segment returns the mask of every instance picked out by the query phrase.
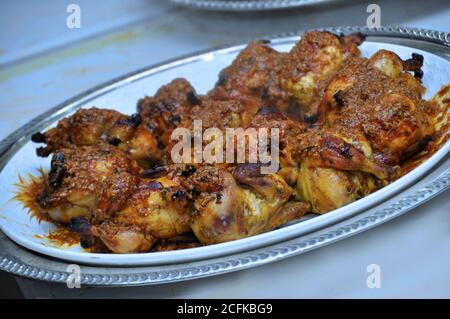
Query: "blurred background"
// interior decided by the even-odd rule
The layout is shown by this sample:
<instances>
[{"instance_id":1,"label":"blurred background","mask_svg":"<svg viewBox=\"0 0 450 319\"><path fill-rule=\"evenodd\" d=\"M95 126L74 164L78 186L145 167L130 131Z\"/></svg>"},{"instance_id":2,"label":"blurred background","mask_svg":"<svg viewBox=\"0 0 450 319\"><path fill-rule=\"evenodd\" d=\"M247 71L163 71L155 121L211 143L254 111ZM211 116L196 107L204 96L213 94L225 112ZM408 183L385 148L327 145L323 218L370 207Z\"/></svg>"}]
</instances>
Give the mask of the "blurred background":
<instances>
[{"instance_id":1,"label":"blurred background","mask_svg":"<svg viewBox=\"0 0 450 319\"><path fill-rule=\"evenodd\" d=\"M252 12L219 12L195 10L175 5L166 0L108 0L100 1L78 0L1 0L0 8L0 140L16 129L49 108L93 86L140 68L200 50L291 31L346 25L365 25L368 15L367 6L373 2L381 7L381 26L400 25L450 32L450 2L446 0L412 1L404 0L379 0L373 1L339 0L285 10L276 10ZM0 272L0 297L19 297L23 295L12 276ZM69 28L66 22L70 12L66 11L71 3L80 8L80 28ZM30 282L21 280L20 284L26 297L37 297L39 289ZM47 286L45 296L52 296L54 288Z\"/></svg>"}]
</instances>

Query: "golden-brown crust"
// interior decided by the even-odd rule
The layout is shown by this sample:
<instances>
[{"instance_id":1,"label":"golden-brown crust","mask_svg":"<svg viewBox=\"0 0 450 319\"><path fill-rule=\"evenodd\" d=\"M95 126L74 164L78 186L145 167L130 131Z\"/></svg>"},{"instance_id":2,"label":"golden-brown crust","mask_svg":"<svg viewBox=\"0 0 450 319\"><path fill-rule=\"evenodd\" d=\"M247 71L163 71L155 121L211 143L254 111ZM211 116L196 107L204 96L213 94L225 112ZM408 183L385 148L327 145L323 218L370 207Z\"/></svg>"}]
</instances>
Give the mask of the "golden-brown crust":
<instances>
[{"instance_id":1,"label":"golden-brown crust","mask_svg":"<svg viewBox=\"0 0 450 319\"><path fill-rule=\"evenodd\" d=\"M179 126L182 120L188 118L191 112L191 108L196 105L200 104L201 100L194 89L186 79L178 78L163 86L158 90L154 96L150 97L146 97L138 101L137 105L137 109L142 118L144 126L151 132L152 136L156 138L158 144L158 148L162 149L169 144L172 130Z\"/></svg>"},{"instance_id":2,"label":"golden-brown crust","mask_svg":"<svg viewBox=\"0 0 450 319\"><path fill-rule=\"evenodd\" d=\"M88 212L93 214L92 218L103 220L123 205L128 197L133 191L139 179L134 175L140 170L134 161L119 149L106 144L102 144L94 146L82 146L76 149L70 148L62 149L53 156L45 190L38 196L37 200L41 208L46 211L55 219L60 215L60 222L69 222L71 217L83 216ZM67 207L74 215L66 215L58 208Z\"/></svg>"},{"instance_id":3,"label":"golden-brown crust","mask_svg":"<svg viewBox=\"0 0 450 319\"><path fill-rule=\"evenodd\" d=\"M283 62L282 74L280 76L282 88L289 93L293 100L290 112L299 118L304 119L309 122L315 122L317 118L317 109L326 86L335 73L340 70L344 62L350 57L359 55L359 50L357 46L362 43L364 37L358 33L347 36L337 36L328 32L311 31L304 34L299 42L292 48L287 57Z\"/></svg>"},{"instance_id":4,"label":"golden-brown crust","mask_svg":"<svg viewBox=\"0 0 450 319\"><path fill-rule=\"evenodd\" d=\"M430 122L430 106L421 97L424 90L420 82L403 68L404 61L392 52L380 50L369 59L356 57L348 59L343 67L331 81L326 90L319 107L320 119L324 125L346 128L348 130L359 131L369 142L375 153L374 156L378 162L391 165L396 165L413 153L424 138L433 134L433 128Z\"/></svg>"},{"instance_id":5,"label":"golden-brown crust","mask_svg":"<svg viewBox=\"0 0 450 319\"><path fill-rule=\"evenodd\" d=\"M51 129L43 134L37 133L32 136L32 140L39 143L45 143L46 147L37 150L39 156L46 156L62 148L87 145L92 145L98 142L101 138L103 133L109 129L115 122L126 117L126 116L116 111L107 109L99 109L94 107L89 109L79 109L74 115L65 118L58 122L57 127Z\"/></svg>"},{"instance_id":6,"label":"golden-brown crust","mask_svg":"<svg viewBox=\"0 0 450 319\"><path fill-rule=\"evenodd\" d=\"M250 109L256 109L263 106L273 105L275 103L281 107L285 105L289 104L289 96L280 88L279 74L283 66L282 62L287 54L278 52L271 48L263 42L252 42L243 50L240 53L230 66L222 70L219 75L219 78L214 89L209 92L208 96L215 100L236 100L240 101Z\"/></svg>"}]
</instances>

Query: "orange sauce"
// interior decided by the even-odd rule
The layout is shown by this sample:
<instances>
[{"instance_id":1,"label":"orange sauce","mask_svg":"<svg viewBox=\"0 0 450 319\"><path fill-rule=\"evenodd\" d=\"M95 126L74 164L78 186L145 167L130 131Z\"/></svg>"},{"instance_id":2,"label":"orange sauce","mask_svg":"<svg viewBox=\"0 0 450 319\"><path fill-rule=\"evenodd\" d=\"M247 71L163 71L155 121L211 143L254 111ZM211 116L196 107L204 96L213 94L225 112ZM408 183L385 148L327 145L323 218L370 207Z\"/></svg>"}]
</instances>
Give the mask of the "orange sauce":
<instances>
[{"instance_id":1,"label":"orange sauce","mask_svg":"<svg viewBox=\"0 0 450 319\"><path fill-rule=\"evenodd\" d=\"M14 184L18 190L13 198L18 201L19 201L28 212L31 218L35 218L39 221L47 221L52 222L48 214L43 211L39 206L36 199L39 194L44 191L47 177L43 169L39 169L39 175L35 176L31 174L28 174L28 178L24 178L20 175L18 176L19 182Z\"/></svg>"},{"instance_id":2,"label":"orange sauce","mask_svg":"<svg viewBox=\"0 0 450 319\"><path fill-rule=\"evenodd\" d=\"M450 85L445 85L440 90L428 103L431 110L437 110L431 116L432 121L435 126L435 133L432 140L424 150L402 163L401 172L401 177L417 167L429 158L441 148L450 138L450 113L448 109L450 102L449 98L445 98L450 89Z\"/></svg>"},{"instance_id":3,"label":"orange sauce","mask_svg":"<svg viewBox=\"0 0 450 319\"><path fill-rule=\"evenodd\" d=\"M39 222L44 221L50 222L59 227L55 230L50 232L45 238L46 238L53 243L60 246L67 245L72 246L80 243L80 235L71 231L66 227L53 221L46 212L43 211L39 206L36 199L39 194L45 189L47 174L40 168L38 177L29 173L28 178L24 178L19 175L19 182L14 183L18 190L14 198L15 200L19 201L28 212L31 218L36 218ZM40 235L34 235L35 238L42 239L44 237Z\"/></svg>"},{"instance_id":4,"label":"orange sauce","mask_svg":"<svg viewBox=\"0 0 450 319\"><path fill-rule=\"evenodd\" d=\"M67 228L63 226L61 226L55 230L50 232L46 237L48 240L57 245L61 246L66 245L70 246L79 244L80 242L80 235L71 231Z\"/></svg>"}]
</instances>

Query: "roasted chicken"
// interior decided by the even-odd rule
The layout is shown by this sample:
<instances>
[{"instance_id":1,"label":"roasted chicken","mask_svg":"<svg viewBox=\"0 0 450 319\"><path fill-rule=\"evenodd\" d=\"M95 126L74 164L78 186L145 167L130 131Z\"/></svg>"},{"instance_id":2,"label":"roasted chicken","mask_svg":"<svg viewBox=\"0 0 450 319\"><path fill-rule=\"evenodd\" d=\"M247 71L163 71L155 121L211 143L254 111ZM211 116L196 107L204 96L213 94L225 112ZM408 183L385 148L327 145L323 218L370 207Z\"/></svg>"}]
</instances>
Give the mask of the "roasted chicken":
<instances>
[{"instance_id":1,"label":"roasted chicken","mask_svg":"<svg viewBox=\"0 0 450 319\"><path fill-rule=\"evenodd\" d=\"M414 53L411 59L403 61L393 52L380 50L369 59L357 57L348 60L344 68L336 74L326 89L320 107L320 119L326 126L337 127L356 132L367 140L375 153L374 156L378 162L396 166L404 159L409 157L429 141L434 132L431 121L429 104L421 98L425 88L420 83L423 57ZM413 70L414 76L408 72Z\"/></svg>"},{"instance_id":2,"label":"roasted chicken","mask_svg":"<svg viewBox=\"0 0 450 319\"><path fill-rule=\"evenodd\" d=\"M97 220L104 220L109 218L113 212L121 208L132 193L139 179L136 175L140 169L124 152L117 148L104 144L105 145L82 146L75 148L62 148L52 155L51 168L46 180L46 188L39 196L37 200L42 209L46 212L56 221L67 224L73 217L82 217L93 218Z\"/></svg>"},{"instance_id":3,"label":"roasted chicken","mask_svg":"<svg viewBox=\"0 0 450 319\"><path fill-rule=\"evenodd\" d=\"M169 249L176 241L184 242L183 247L194 247L192 233L200 244L210 244L239 239L272 230L309 212L325 213L350 203L382 187L400 176L402 163L428 149L430 144L442 139L442 120L436 118L437 110L448 107L448 88L430 103L421 98L425 88L421 85L423 57L417 54L404 61L391 51L381 50L369 58L361 58L358 46L365 40L362 34L340 35L316 31L306 33L289 52L276 52L267 41L250 43L227 68L221 71L216 85L204 95L199 95L186 79L176 79L160 88L157 92L138 101L137 113L129 116L112 110L92 108L79 110L48 131L34 134L31 140L47 145L36 150L40 157L52 154L51 169L44 181L44 190L36 198L39 208L55 221L67 225L74 231L82 234L82 245L86 247L101 244L108 252L127 253ZM268 129L268 133L277 131L279 154L276 171L265 174L261 173L262 161L215 163L196 159L194 152L188 154L189 163L176 163L170 155L177 142L173 137L175 129L195 130L195 123L202 123L202 133L211 128L222 130L233 128L252 130ZM241 147L236 136L231 144L235 151ZM272 141L263 147L271 150Z\"/></svg>"},{"instance_id":4,"label":"roasted chicken","mask_svg":"<svg viewBox=\"0 0 450 319\"><path fill-rule=\"evenodd\" d=\"M190 179L191 184L199 193L195 202L195 211L193 215L192 229L196 237L203 243L207 244L224 242L250 236L273 229L288 221L301 217L308 209L308 205L304 203L289 203L288 200L291 196L293 191L281 177L275 174L260 175L260 168L258 164L242 164L229 171L223 168L212 166L202 166Z\"/></svg>"},{"instance_id":5,"label":"roasted chicken","mask_svg":"<svg viewBox=\"0 0 450 319\"><path fill-rule=\"evenodd\" d=\"M146 97L138 101L138 113L128 116L112 110L92 108L78 110L75 114L60 121L56 127L49 130L43 134L39 133L32 135L33 142L48 144L47 146L39 148L37 152L39 156L47 156L51 153L63 147L73 147L106 143L116 146L125 151L143 167L147 167L167 161L169 155L167 147L170 143L170 137L172 130L180 124L181 120L190 113L190 108L200 102L194 90L185 79L176 79L164 86L152 97Z\"/></svg>"}]
</instances>

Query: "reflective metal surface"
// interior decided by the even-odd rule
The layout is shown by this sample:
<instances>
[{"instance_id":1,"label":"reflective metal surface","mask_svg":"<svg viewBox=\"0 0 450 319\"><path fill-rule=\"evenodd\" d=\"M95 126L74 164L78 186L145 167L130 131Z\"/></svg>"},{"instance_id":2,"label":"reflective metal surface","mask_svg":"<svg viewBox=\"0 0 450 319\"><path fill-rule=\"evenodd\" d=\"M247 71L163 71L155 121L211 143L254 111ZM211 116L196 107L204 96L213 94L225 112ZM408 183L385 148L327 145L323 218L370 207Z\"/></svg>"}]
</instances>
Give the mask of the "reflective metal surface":
<instances>
[{"instance_id":1,"label":"reflective metal surface","mask_svg":"<svg viewBox=\"0 0 450 319\"><path fill-rule=\"evenodd\" d=\"M310 5L314 5L334 1L332 0L233 0L229 1L225 0L169 0L178 5L196 9L206 10L229 11L255 11L266 10L283 9L299 7Z\"/></svg>"}]
</instances>

